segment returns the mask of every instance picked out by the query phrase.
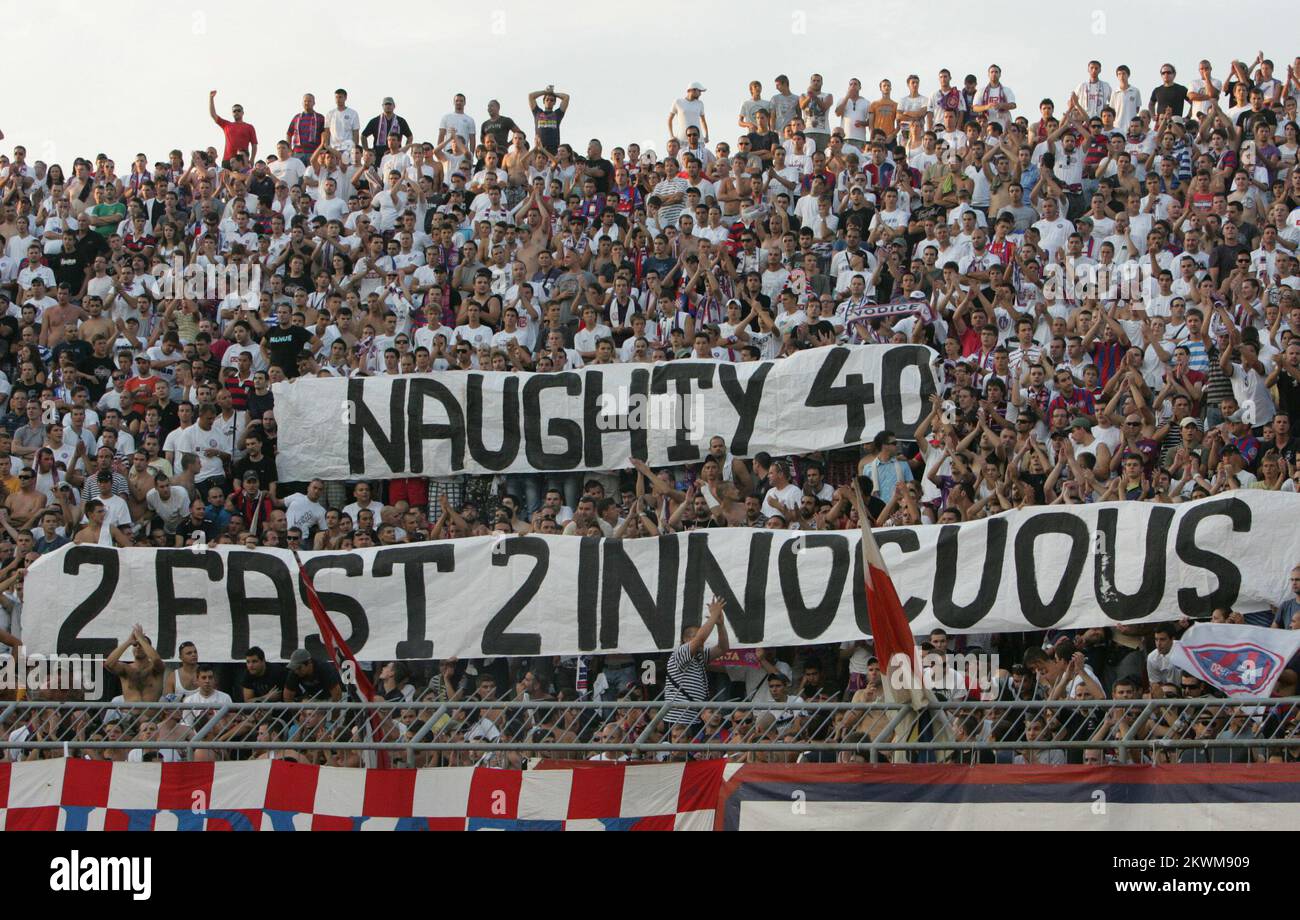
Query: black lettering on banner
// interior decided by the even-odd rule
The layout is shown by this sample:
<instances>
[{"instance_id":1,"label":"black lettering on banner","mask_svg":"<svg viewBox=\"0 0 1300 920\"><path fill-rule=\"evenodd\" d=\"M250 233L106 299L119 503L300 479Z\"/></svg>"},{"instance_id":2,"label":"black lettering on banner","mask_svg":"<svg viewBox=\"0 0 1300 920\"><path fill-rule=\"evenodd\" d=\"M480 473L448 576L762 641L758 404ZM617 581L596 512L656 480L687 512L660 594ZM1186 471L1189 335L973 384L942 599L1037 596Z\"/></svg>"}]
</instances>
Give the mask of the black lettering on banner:
<instances>
[{"instance_id":1,"label":"black lettering on banner","mask_svg":"<svg viewBox=\"0 0 1300 920\"><path fill-rule=\"evenodd\" d=\"M1087 525L1077 514L1069 513L1047 512L1028 517L1018 529L1015 540L1013 560L1021 612L1025 619L1039 629L1047 629L1055 625L1067 612L1074 598L1083 568L1088 558L1091 541ZM1071 539L1071 545L1063 573L1050 601L1044 604L1039 593L1035 545L1038 539L1049 534L1065 535Z\"/></svg>"},{"instance_id":2,"label":"black lettering on banner","mask_svg":"<svg viewBox=\"0 0 1300 920\"><path fill-rule=\"evenodd\" d=\"M501 545L503 552L491 552L492 566L508 566L511 558L518 556L531 556L535 561L527 578L486 625L481 642L482 654L487 655L540 655L542 639L540 633L510 633L506 631L526 605L534 599L549 570L549 545L539 537L517 536L506 539Z\"/></svg>"},{"instance_id":3,"label":"black lettering on banner","mask_svg":"<svg viewBox=\"0 0 1300 920\"><path fill-rule=\"evenodd\" d=\"M1174 509L1158 505L1148 505L1145 527L1145 554L1139 564L1142 574L1141 586L1132 595L1121 592L1116 581L1117 539L1119 509L1103 508L1098 513L1097 529L1104 537L1105 553L1094 553L1094 592L1099 605L1109 619L1118 621L1142 619L1157 611L1164 597L1166 581L1166 549L1170 527L1175 516Z\"/></svg>"},{"instance_id":4,"label":"black lettering on banner","mask_svg":"<svg viewBox=\"0 0 1300 920\"><path fill-rule=\"evenodd\" d=\"M865 586L865 571L859 538L853 542L854 559L853 592L855 622L863 633L871 633ZM912 528L873 529L873 535L882 553L885 545L890 544L897 545L904 553L917 552L921 548L918 533ZM913 621L925 610L926 599L911 596L904 600L900 599L905 615L909 622Z\"/></svg>"},{"instance_id":5,"label":"black lettering on banner","mask_svg":"<svg viewBox=\"0 0 1300 920\"><path fill-rule=\"evenodd\" d=\"M834 621L838 612L845 584L850 568L849 543L844 535L808 533L783 542L778 552L778 572L782 593L791 627L800 638L809 641L818 639ZM831 549L830 569L825 581L825 589L821 600L813 607L807 606L799 579L799 562L801 558L817 559L819 563L824 561L824 554L810 555L814 549ZM804 547L803 553L796 551L801 541Z\"/></svg>"},{"instance_id":6,"label":"black lettering on banner","mask_svg":"<svg viewBox=\"0 0 1300 920\"><path fill-rule=\"evenodd\" d=\"M934 375L930 365L933 353L929 348L919 345L897 345L884 350L882 360L881 401L884 417L883 429L895 432L912 431L928 411L930 397L935 393ZM920 378L920 391L917 397L917 417L910 419L903 418L903 397L902 374L908 367L916 367Z\"/></svg>"},{"instance_id":7,"label":"black lettering on banner","mask_svg":"<svg viewBox=\"0 0 1300 920\"><path fill-rule=\"evenodd\" d=\"M696 382L699 390L712 389L714 373L719 365L715 362L688 362L655 365L650 391L654 394L668 394L670 382L674 383L673 391L682 409L679 415L674 442L668 447L667 458L670 463L692 462L701 457L699 446L687 438L686 421L694 421L697 425L702 420L690 420L686 418L685 407L692 391L692 381Z\"/></svg>"},{"instance_id":8,"label":"black lettering on banner","mask_svg":"<svg viewBox=\"0 0 1300 920\"><path fill-rule=\"evenodd\" d=\"M646 585L628 554L623 541L602 540L600 643L602 648L613 649L619 645L621 599L625 593L649 632L656 650L668 650L675 646L676 603L679 556L677 536L664 536L657 539L658 558L657 573L657 597L652 598Z\"/></svg>"},{"instance_id":9,"label":"black lettering on banner","mask_svg":"<svg viewBox=\"0 0 1300 920\"><path fill-rule=\"evenodd\" d=\"M583 376L583 420L585 467L589 469L600 469L604 467L603 438L610 437L630 439L630 455L644 460L647 455L647 425L642 421L630 420L624 416L610 416L602 411L602 402L604 374L599 371L587 371ZM632 373L629 391L629 406L644 405L645 395L648 387L649 371L642 369ZM617 403L617 393L612 396ZM603 424L599 421L604 415Z\"/></svg>"},{"instance_id":10,"label":"black lettering on banner","mask_svg":"<svg viewBox=\"0 0 1300 920\"><path fill-rule=\"evenodd\" d=\"M120 644L117 638L80 638L80 632L104 610L112 600L120 578L120 558L116 549L84 544L73 546L63 558L63 573L72 576L78 575L83 566L97 566L103 571L99 583L83 601L76 606L60 626L57 639L57 652L61 655L107 656Z\"/></svg>"},{"instance_id":11,"label":"black lettering on banner","mask_svg":"<svg viewBox=\"0 0 1300 920\"><path fill-rule=\"evenodd\" d=\"M579 544L577 588L577 612L579 649L584 652L594 651L597 647L598 621L597 605L600 581L600 550L602 539L594 537L582 537Z\"/></svg>"},{"instance_id":12,"label":"black lettering on banner","mask_svg":"<svg viewBox=\"0 0 1300 920\"><path fill-rule=\"evenodd\" d=\"M367 468L364 438L368 437L392 472L400 474L406 470L405 408L406 398L406 378L393 379L391 383L389 405L389 427L387 432L376 418L365 400L366 378L349 378L347 388L349 405L352 409L351 421L348 427L348 461L350 471L355 474L378 475L377 471Z\"/></svg>"},{"instance_id":13,"label":"black lettering on banner","mask_svg":"<svg viewBox=\"0 0 1300 920\"><path fill-rule=\"evenodd\" d=\"M1179 588L1177 598L1182 613L1190 617L1207 617L1217 608L1230 608L1238 596L1241 584L1241 572L1230 560L1196 544L1196 531L1201 522L1207 518L1221 515L1230 519L1233 533L1249 533L1252 522L1251 508L1246 503L1234 498L1210 500L1191 508L1182 517L1179 523L1175 544L1177 556L1184 564L1205 569L1218 578L1218 588L1202 598L1193 587Z\"/></svg>"},{"instance_id":14,"label":"black lettering on banner","mask_svg":"<svg viewBox=\"0 0 1300 920\"><path fill-rule=\"evenodd\" d=\"M472 460L486 469L497 471L507 468L517 457L521 441L519 410L519 378L512 375L504 377L501 401L501 424L492 428L499 428L501 435L501 447L492 451L485 446L484 435L484 421L486 414L484 410L483 387L486 377L481 374L471 374L467 382L466 424L469 450Z\"/></svg>"},{"instance_id":15,"label":"black lettering on banner","mask_svg":"<svg viewBox=\"0 0 1300 920\"><path fill-rule=\"evenodd\" d=\"M410 378L410 395L407 403L410 468L412 475L419 476L424 473L424 444L431 440L449 440L451 457L451 469L457 471L463 469L465 452L465 421L461 407L455 396L444 384L433 378L416 376ZM448 416L448 422L425 422L424 417L425 400L432 400L441 404Z\"/></svg>"},{"instance_id":16,"label":"black lettering on banner","mask_svg":"<svg viewBox=\"0 0 1300 920\"><path fill-rule=\"evenodd\" d=\"M438 572L452 572L455 566L453 545L445 543L432 544L419 544L381 550L376 554L371 574L378 579L391 576L396 565L405 566L405 591L407 626L407 640L398 642L394 658L402 659L424 659L433 657L434 643L426 638L427 627L426 581L423 569L424 565L434 565Z\"/></svg>"},{"instance_id":17,"label":"black lettering on banner","mask_svg":"<svg viewBox=\"0 0 1300 920\"><path fill-rule=\"evenodd\" d=\"M941 527L936 547L935 578L933 600L935 617L944 626L954 629L970 629L987 615L996 600L1001 581L1007 534L1007 520L995 517L988 520L984 529L987 535L984 551L985 557L977 593L973 601L964 605L957 604L953 598L959 572L959 536L962 531L961 525L952 524ZM970 544L977 544L979 540L973 536L977 529L968 528L972 534Z\"/></svg>"},{"instance_id":18,"label":"black lettering on banner","mask_svg":"<svg viewBox=\"0 0 1300 920\"><path fill-rule=\"evenodd\" d=\"M231 642L230 659L235 660L242 658L250 645L250 618L256 616L274 616L280 620L280 659L287 660L298 645L297 610L292 577L286 564L276 555L253 551L235 550L227 555L227 592L231 615ZM246 584L246 573L254 573L264 576L272 583L275 593L273 597L249 596Z\"/></svg>"},{"instance_id":19,"label":"black lettering on banner","mask_svg":"<svg viewBox=\"0 0 1300 920\"><path fill-rule=\"evenodd\" d=\"M188 549L180 550L159 549L155 555L155 576L159 626L155 648L163 659L171 659L176 656L178 635L177 620L178 616L207 616L208 605L205 597L180 597L176 596L175 573L176 569L197 569L205 572L209 582L220 582L224 576L224 565L220 554L216 552L194 552Z\"/></svg>"},{"instance_id":20,"label":"black lettering on banner","mask_svg":"<svg viewBox=\"0 0 1300 920\"><path fill-rule=\"evenodd\" d=\"M720 385L731 404L740 417L728 447L732 453L738 456L749 455L749 445L762 403L765 381L775 362L763 362L754 365L746 387L741 384L736 365L729 363L718 364L718 376Z\"/></svg>"},{"instance_id":21,"label":"black lettering on banner","mask_svg":"<svg viewBox=\"0 0 1300 920\"><path fill-rule=\"evenodd\" d=\"M841 442L845 444L862 444L866 423L866 406L875 403L875 384L865 382L862 374L847 374L844 385L837 386L834 381L852 353L848 347L839 346L818 350L825 355L821 366L818 370L805 401L806 406L812 408L844 406L846 414L846 426Z\"/></svg>"},{"instance_id":22,"label":"black lettering on banner","mask_svg":"<svg viewBox=\"0 0 1300 920\"><path fill-rule=\"evenodd\" d=\"M342 635L343 640L354 654L362 650L369 637L368 619L364 607L358 599L348 594L320 590L318 573L327 570L340 570L350 578L361 577L364 571L364 559L359 553L343 552L313 556L304 561L304 567L316 590L316 594L327 613L340 614L348 620L348 632ZM303 646L315 657L329 660L329 655L318 633L311 633L304 637ZM299 574L298 583L298 592L303 604L308 605L308 599L305 583Z\"/></svg>"},{"instance_id":23,"label":"black lettering on banner","mask_svg":"<svg viewBox=\"0 0 1300 920\"><path fill-rule=\"evenodd\" d=\"M582 379L577 373L563 372L530 376L523 386L523 400L525 453L529 466L535 471L570 470L580 467L583 454L583 430L579 423L563 417L552 417L548 420L546 436L564 439L565 447L560 453L549 453L545 448L541 427L543 419L540 402L542 393L548 389L562 389L570 396L579 396L582 391Z\"/></svg>"},{"instance_id":24,"label":"black lettering on banner","mask_svg":"<svg viewBox=\"0 0 1300 920\"><path fill-rule=\"evenodd\" d=\"M743 577L743 602L738 596L727 576L727 572L714 556L709 544L711 530L692 531L687 538L687 561L683 592L682 628L699 625L707 599L715 595L724 599L726 605L724 615L732 636L739 643L762 645L765 637L765 609L771 545L774 536L769 530L753 534L749 540L748 557Z\"/></svg>"}]
</instances>

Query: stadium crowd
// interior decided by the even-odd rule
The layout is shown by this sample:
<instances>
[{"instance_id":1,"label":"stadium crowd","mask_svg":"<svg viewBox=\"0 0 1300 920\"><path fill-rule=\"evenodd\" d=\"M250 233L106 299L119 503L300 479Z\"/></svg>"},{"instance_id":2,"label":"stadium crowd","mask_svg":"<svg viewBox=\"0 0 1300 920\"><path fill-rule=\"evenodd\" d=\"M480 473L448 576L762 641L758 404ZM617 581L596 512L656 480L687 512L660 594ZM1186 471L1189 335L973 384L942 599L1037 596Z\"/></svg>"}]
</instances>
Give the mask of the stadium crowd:
<instances>
[{"instance_id":1,"label":"stadium crowd","mask_svg":"<svg viewBox=\"0 0 1300 920\"><path fill-rule=\"evenodd\" d=\"M856 474L871 478L874 525L958 523L1031 506L1119 500L1176 503L1238 489L1300 489L1293 420L1300 409L1300 173L1297 169L1300 57L1280 71L1262 54L1219 71L1204 60L1184 85L1172 63L1143 70L1154 89L1139 91L1129 67L1089 62L1068 92L1024 106L993 65L982 78L908 75L901 96L886 79L872 100L854 78L840 97L815 73L801 86L777 75L774 94L755 79L725 139L712 138L699 82L671 105L663 151L560 139L571 96L551 85L531 92L518 122L493 99L479 124L460 93L437 126L410 125L390 98L364 123L342 88L323 111L309 93L268 152L240 104L223 116L208 98L221 146L136 157L122 173L106 155L62 165L29 160L24 146L0 158L0 604L0 640L19 644L26 567L67 542L160 547L213 544L333 550L488 534L531 532L632 539L705 527L858 528L848 488ZM544 372L620 362L764 360L843 343L924 343L936 350L942 389L916 430L881 433L861 448L786 457L734 458L716 437L703 464L676 468L370 481L279 482L273 384L300 379L483 369ZM567 725L570 713L456 710L460 699L682 699L681 677L700 678L711 697L772 700L771 712L672 720L649 738L873 738L879 714L809 715L799 702L879 698L879 673L867 640L849 646L758 650L711 661L689 642L648 670L639 656L380 663L374 680L384 698L412 703L384 729L406 739L422 728L462 738L626 739L643 730L653 707ZM956 683L957 699L1159 698L1210 693L1165 660L1183 624L926 639L926 649L995 652L1007 663L991 691ZM218 729L233 738L327 738L352 733L283 703L343 692L333 666L302 652L283 670L253 649L244 665L205 666L192 643L167 667L139 629L109 659L126 701L238 699L282 704L266 721L228 717ZM111 720L7 725L19 737L183 737L203 715L139 719L126 709ZM997 738L1112 737L1129 723L1098 713L999 720ZM1156 724L1145 731L1291 732L1293 714ZM1300 627L1300 569L1272 610L1215 610L1215 620ZM966 737L993 738L994 729L972 714L954 728Z\"/></svg>"}]
</instances>

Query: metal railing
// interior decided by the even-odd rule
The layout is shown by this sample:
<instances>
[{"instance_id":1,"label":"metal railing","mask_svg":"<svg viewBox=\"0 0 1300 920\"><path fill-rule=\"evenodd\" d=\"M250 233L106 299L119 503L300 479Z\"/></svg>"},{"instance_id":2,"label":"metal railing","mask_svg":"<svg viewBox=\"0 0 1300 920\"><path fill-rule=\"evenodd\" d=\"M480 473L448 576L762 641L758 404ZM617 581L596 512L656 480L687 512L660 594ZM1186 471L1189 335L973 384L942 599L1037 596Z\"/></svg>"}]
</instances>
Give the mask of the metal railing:
<instances>
[{"instance_id":1,"label":"metal railing","mask_svg":"<svg viewBox=\"0 0 1300 920\"><path fill-rule=\"evenodd\" d=\"M204 707L183 703L0 702L0 751L10 760L68 756L121 760L202 760L271 757L346 766L374 763L374 752L383 752L392 766L490 765L521 766L531 757L678 760L700 757L753 761L842 760L981 763L1057 763L1080 759L1084 751L1101 752L1107 762L1154 763L1194 760L1245 763L1300 758L1300 698L1229 700L1207 697L1190 699L967 701L931 700L923 709L883 702L824 702L619 700L615 701L491 700L385 702L234 703Z\"/></svg>"}]
</instances>

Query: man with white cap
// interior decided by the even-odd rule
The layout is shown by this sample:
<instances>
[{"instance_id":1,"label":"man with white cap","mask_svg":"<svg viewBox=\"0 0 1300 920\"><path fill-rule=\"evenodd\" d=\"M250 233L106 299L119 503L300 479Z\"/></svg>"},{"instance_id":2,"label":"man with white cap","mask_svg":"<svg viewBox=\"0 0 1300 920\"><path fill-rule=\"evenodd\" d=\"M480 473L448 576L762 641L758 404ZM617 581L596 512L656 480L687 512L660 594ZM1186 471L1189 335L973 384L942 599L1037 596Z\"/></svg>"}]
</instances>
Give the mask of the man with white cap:
<instances>
[{"instance_id":1,"label":"man with white cap","mask_svg":"<svg viewBox=\"0 0 1300 920\"><path fill-rule=\"evenodd\" d=\"M687 129L691 127L699 128L702 133L704 142L708 143L709 131L701 96L706 89L698 80L688 87L685 98L676 100L669 116L668 125L669 136L685 142Z\"/></svg>"}]
</instances>

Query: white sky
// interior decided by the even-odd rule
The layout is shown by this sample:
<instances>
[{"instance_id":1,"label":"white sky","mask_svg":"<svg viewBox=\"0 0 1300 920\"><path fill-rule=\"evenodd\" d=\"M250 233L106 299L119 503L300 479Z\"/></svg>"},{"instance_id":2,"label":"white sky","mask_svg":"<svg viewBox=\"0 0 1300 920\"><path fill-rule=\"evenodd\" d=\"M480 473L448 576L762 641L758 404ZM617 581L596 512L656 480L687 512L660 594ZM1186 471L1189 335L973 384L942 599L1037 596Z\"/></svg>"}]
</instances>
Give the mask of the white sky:
<instances>
[{"instance_id":1,"label":"white sky","mask_svg":"<svg viewBox=\"0 0 1300 920\"><path fill-rule=\"evenodd\" d=\"M1115 65L1128 62L1144 96L1158 79L1158 64L1168 57L1188 83L1200 58L1208 56L1221 77L1233 56L1252 61L1259 49L1276 61L1280 77L1297 49L1277 44L1282 7L1249 0L1224 5L1196 0L1055 5L1046 8L1000 0L871 0L867 2L625 2L489 0L475 5L399 0L360 4L321 0L84 3L77 0L0 0L5 50L0 69L2 148L25 144L30 158L69 167L74 156L111 155L123 176L139 150L156 162L172 148L221 147L221 131L207 118L207 91L217 89L220 114L239 101L259 133L259 153L271 152L307 91L315 92L321 111L333 104L333 89L343 85L364 122L378 113L381 97L392 94L419 139L433 139L454 92L464 92L476 123L485 119L487 99L500 98L504 112L531 132L526 93L551 82L574 97L561 134L581 154L592 135L611 146L635 141L662 153L668 110L692 80L703 81L712 142L735 139L737 114L751 78L760 79L769 98L777 72L789 73L794 93L802 91L811 72L821 72L838 102L851 76L862 78L865 95L875 99L878 80L889 76L899 98L909 71L921 75L923 94L935 89L937 70L948 66L958 83L967 71L984 80L988 64L998 62L1021 107L1033 119L1040 97L1051 94L1061 106L1093 57L1103 62L1103 78L1112 81ZM83 64L88 53L113 63Z\"/></svg>"}]
</instances>

